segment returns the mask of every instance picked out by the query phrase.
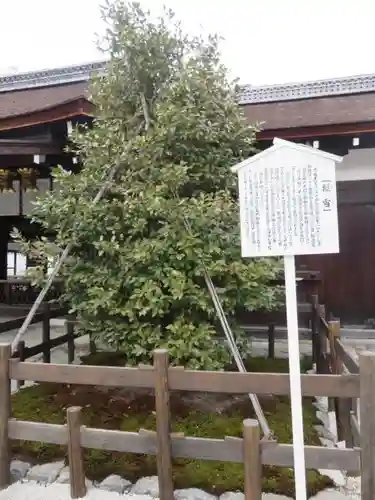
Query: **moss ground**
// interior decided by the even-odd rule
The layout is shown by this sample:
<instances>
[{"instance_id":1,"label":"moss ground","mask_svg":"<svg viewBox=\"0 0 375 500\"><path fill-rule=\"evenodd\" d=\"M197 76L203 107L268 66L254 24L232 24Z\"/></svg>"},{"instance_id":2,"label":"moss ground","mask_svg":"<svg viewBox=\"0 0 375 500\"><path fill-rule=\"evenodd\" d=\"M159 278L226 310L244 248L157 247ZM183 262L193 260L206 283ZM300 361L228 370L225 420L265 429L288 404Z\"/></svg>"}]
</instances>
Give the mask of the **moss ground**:
<instances>
[{"instance_id":1,"label":"moss ground","mask_svg":"<svg viewBox=\"0 0 375 500\"><path fill-rule=\"evenodd\" d=\"M65 422L66 407L75 405L82 407L84 424L91 427L137 431L141 428L155 430L154 398L148 391L138 392L115 389L104 390L96 387L71 386L51 384L42 384L25 388L12 396L13 416L18 419L61 424ZM248 399L222 396L202 395L171 393L172 428L174 432L182 432L190 436L221 438L225 436L241 436L243 419L254 416ZM227 491L243 490L243 467L239 464L196 460L174 459L173 470L175 488L197 487L218 494ZM85 450L86 475L92 479L99 480L110 474L119 474L134 482L141 477L157 474L155 457L151 456L95 450ZM288 397L271 397L262 399L261 403L271 427L280 442L289 444L292 440L290 402ZM65 458L67 452L66 447L38 443L14 441L12 445L13 456L39 463ZM293 496L294 490L293 469L266 466L263 471L263 491ZM287 360L268 360L261 358L251 358L247 364L248 370L262 372L288 372ZM306 398L304 402L304 424L306 444L320 445L314 426L317 422L311 400ZM308 494L312 495L332 484L329 479L312 470L308 474ZM99 353L83 360L87 364L101 364L124 365L124 356ZM303 369L309 363L305 359Z\"/></svg>"}]
</instances>

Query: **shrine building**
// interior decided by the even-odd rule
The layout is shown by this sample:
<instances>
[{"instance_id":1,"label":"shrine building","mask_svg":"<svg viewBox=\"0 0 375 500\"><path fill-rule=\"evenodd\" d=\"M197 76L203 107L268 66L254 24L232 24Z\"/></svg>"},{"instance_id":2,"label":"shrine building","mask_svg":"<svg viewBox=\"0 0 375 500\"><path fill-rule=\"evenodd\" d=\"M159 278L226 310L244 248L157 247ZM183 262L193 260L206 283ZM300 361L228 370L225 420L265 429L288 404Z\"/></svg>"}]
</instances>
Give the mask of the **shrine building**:
<instances>
[{"instance_id":1,"label":"shrine building","mask_svg":"<svg viewBox=\"0 0 375 500\"><path fill-rule=\"evenodd\" d=\"M289 84L262 86L246 86L241 89L239 101L249 121L262 123L262 130L258 135L260 149L270 146L274 137L309 144L328 152L344 156L343 162L337 166L336 174L338 198L340 253L336 255L309 256L296 259L300 270L320 271L322 278L320 293L329 310L344 321L362 323L375 317L375 75L362 75L351 77ZM46 190L53 189L50 167L58 165L73 171L77 168L74 157L65 151L71 129L77 123L90 122L96 112L86 96L91 74L105 69L103 61L89 64L49 70L0 76L0 303L10 303L10 291L15 290L27 264L10 237L11 228L16 227L31 238L36 236L35 227L26 218L36 197Z\"/></svg>"}]
</instances>

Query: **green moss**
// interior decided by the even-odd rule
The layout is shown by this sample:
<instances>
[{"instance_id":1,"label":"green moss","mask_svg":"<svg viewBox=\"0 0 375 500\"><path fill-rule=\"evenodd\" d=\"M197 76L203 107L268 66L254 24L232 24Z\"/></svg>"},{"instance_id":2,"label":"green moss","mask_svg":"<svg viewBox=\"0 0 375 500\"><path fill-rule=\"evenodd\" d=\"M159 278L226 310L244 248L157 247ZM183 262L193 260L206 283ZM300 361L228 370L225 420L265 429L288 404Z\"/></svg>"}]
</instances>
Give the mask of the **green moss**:
<instances>
[{"instance_id":1,"label":"green moss","mask_svg":"<svg viewBox=\"0 0 375 500\"><path fill-rule=\"evenodd\" d=\"M84 424L88 426L137 432L140 428L155 429L154 399L152 395L146 391L139 393L112 389L104 391L97 388L59 385L53 384L42 384L24 389L12 396L13 416L18 419L62 424L65 420L65 413L68 406L78 405L82 407ZM230 407L214 410L216 404L208 404L205 409L197 408L196 401L187 399L185 394L171 393L171 410L173 418L173 431L183 432L190 436L221 438L225 436L241 436L243 419L253 417L253 411L247 399L232 399ZM243 468L241 464L195 460L175 459L173 467L174 483L176 488L196 487L219 494L225 491L243 490ZM144 476L156 474L156 466L155 457L128 453L106 452L98 450L85 450L86 475L92 479L101 479L110 474L117 473L132 481ZM289 397L271 397L260 400L270 425L280 442L289 444L292 440L291 418ZM13 455L39 463L66 457L66 447L27 442L18 442L14 441L12 445ZM264 469L263 490L292 496L294 492L293 469L266 466ZM304 415L305 443L320 445L314 426L316 422L314 408L310 399L304 399ZM288 372L287 362L283 360L276 361L253 358L247 364L252 371ZM332 484L329 479L320 475L315 471L308 471L308 494L312 495ZM121 358L114 357L111 364L117 364ZM218 405L228 399L227 397L218 400Z\"/></svg>"}]
</instances>

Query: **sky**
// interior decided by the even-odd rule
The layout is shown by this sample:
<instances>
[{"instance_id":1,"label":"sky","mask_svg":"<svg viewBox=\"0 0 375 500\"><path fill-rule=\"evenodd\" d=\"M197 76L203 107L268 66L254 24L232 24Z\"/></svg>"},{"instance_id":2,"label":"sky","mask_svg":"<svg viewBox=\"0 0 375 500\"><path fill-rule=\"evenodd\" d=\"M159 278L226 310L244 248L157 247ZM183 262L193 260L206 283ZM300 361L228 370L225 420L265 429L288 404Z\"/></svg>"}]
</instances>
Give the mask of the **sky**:
<instances>
[{"instance_id":1,"label":"sky","mask_svg":"<svg viewBox=\"0 0 375 500\"><path fill-rule=\"evenodd\" d=\"M375 73L374 39L375 5L374 0L161 0L139 0L147 8L158 9L164 4L173 9L188 32L216 32L226 39L222 44L223 61L230 70L232 76L240 79L241 83L257 85L304 81L361 74ZM96 49L96 37L103 29L99 7L101 2L97 0L0 0L0 71L4 73L51 68L94 61L103 57Z\"/></svg>"}]
</instances>

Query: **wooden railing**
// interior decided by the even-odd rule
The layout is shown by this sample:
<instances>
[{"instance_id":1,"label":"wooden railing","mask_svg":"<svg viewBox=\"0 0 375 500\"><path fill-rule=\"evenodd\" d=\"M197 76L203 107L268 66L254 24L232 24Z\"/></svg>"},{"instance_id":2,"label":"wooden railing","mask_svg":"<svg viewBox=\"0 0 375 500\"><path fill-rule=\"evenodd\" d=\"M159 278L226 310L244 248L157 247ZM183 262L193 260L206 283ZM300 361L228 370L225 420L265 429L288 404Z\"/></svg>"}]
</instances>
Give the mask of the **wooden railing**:
<instances>
[{"instance_id":1,"label":"wooden railing","mask_svg":"<svg viewBox=\"0 0 375 500\"><path fill-rule=\"evenodd\" d=\"M69 463L71 478L71 492L73 497L85 496L85 486L81 447L105 450L156 455L161 500L173 500L172 457L235 462L244 463L246 500L261 500L261 465L271 465L283 467L293 467L293 445L260 441L258 421L245 420L243 424L243 438L226 437L222 439L211 439L192 437L171 433L171 419L169 403L170 390L226 393L231 394L286 395L290 394L289 375L277 373L250 373L195 371L187 370L180 367L169 367L167 350L155 350L153 367L143 365L136 368L40 364L11 359L9 345L0 345L0 488L6 487L10 480L10 459L8 439L27 440L68 446ZM67 426L54 424L19 421L11 418L10 379L71 384L155 389L156 432L141 429L138 433L90 428L81 425L79 409L68 409ZM323 396L345 398L360 398L364 408L375 408L374 380L375 376L375 355L361 358L360 374L323 375L301 375L302 391L304 396ZM344 449L305 446L306 468L311 469L323 469L361 471L362 477L369 477L375 460L375 447L371 449L372 456L360 461L361 452L358 448ZM375 426L370 415L362 417L361 432L371 444L375 438ZM375 485L368 479L369 488L363 488L362 499L369 500L375 498Z\"/></svg>"},{"instance_id":2,"label":"wooden railing","mask_svg":"<svg viewBox=\"0 0 375 500\"><path fill-rule=\"evenodd\" d=\"M67 308L63 307L53 307L48 303L44 303L41 307L43 311L36 313L30 324L42 323L41 333L42 341L38 344L31 346L26 346L25 340L21 340L18 344L17 350L11 356L22 361L43 353L43 363L51 363L51 350L57 347L67 343L68 359L68 364L73 363L75 356L75 340L77 337L74 330L74 319L68 315L66 323L66 333L58 337L51 339L51 319L64 316L67 312ZM1 340L1 334L21 327L26 317L20 317L0 322L0 342ZM19 380L17 386L22 386L25 381Z\"/></svg>"},{"instance_id":3,"label":"wooden railing","mask_svg":"<svg viewBox=\"0 0 375 500\"><path fill-rule=\"evenodd\" d=\"M24 305L30 305L34 303L40 290L32 285L30 280L25 278L12 278L14 279L0 280L0 304L3 304L11 306ZM57 300L61 297L62 289L62 280L56 279L53 283L47 295L47 301Z\"/></svg>"},{"instance_id":4,"label":"wooden railing","mask_svg":"<svg viewBox=\"0 0 375 500\"><path fill-rule=\"evenodd\" d=\"M313 345L313 358L316 364L317 373L331 374L335 376L343 374L360 375L361 383L360 396L355 398L338 396L329 398L329 409L335 412L336 418L338 440L345 442L346 448L361 448L361 461L368 464L369 470L362 473L362 499L375 498L375 494L370 483L375 474L375 397L375 353L371 352L361 353L358 361L356 356L346 348L340 337L340 321L326 321L324 306L318 305L316 296L313 305L312 341ZM361 382L367 379L367 384Z\"/></svg>"}]
</instances>

